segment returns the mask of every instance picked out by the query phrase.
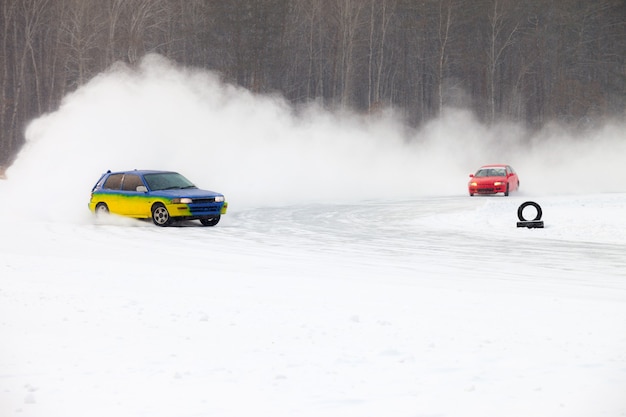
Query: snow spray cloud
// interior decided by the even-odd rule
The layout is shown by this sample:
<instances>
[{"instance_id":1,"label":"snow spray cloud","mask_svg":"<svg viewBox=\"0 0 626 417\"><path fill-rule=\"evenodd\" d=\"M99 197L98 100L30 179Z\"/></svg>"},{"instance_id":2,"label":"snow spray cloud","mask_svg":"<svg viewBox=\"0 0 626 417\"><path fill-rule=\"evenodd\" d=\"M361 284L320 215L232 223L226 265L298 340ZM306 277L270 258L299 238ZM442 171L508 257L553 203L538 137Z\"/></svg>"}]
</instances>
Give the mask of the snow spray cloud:
<instances>
[{"instance_id":1,"label":"snow spray cloud","mask_svg":"<svg viewBox=\"0 0 626 417\"><path fill-rule=\"evenodd\" d=\"M312 105L296 112L286 100L276 96L259 95L223 82L215 74L203 70L183 68L158 55L147 55L136 68L118 63L65 98L58 110L33 121L26 130L26 144L15 162L8 170L4 192L26 193L29 201L46 199L50 215L88 216L86 205L91 187L105 170L145 169L178 170L202 188L223 192L231 203L231 211L243 207L314 202L345 202L369 199L405 199L435 195L465 195L468 174L484 163L505 162L514 166L520 175L523 191L527 193L553 192L557 189L572 192L624 191L624 171L621 167L626 151L624 123L608 125L589 138L573 140L561 130L546 130L530 138L519 126L504 124L488 127L477 122L468 110L447 110L440 118L409 134L392 112L369 116L331 113ZM41 207L33 207L40 215Z\"/></svg>"}]
</instances>

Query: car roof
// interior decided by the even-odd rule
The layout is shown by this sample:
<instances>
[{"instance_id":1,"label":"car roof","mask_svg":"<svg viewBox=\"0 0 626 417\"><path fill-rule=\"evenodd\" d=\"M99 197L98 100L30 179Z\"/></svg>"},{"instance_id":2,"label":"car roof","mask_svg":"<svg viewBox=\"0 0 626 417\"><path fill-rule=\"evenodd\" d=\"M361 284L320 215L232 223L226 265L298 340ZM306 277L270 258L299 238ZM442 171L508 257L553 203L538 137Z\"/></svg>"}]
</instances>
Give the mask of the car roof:
<instances>
[{"instance_id":1,"label":"car roof","mask_svg":"<svg viewBox=\"0 0 626 417\"><path fill-rule=\"evenodd\" d=\"M503 168L509 166L506 164L487 164L489 165L484 165L480 167L483 168L488 168L499 167Z\"/></svg>"},{"instance_id":2,"label":"car roof","mask_svg":"<svg viewBox=\"0 0 626 417\"><path fill-rule=\"evenodd\" d=\"M175 173L174 171L152 170L141 169L141 170L134 169L134 170L119 171L115 171L115 172L109 170L106 174L127 174L129 173L142 175L147 174L169 173Z\"/></svg>"}]
</instances>

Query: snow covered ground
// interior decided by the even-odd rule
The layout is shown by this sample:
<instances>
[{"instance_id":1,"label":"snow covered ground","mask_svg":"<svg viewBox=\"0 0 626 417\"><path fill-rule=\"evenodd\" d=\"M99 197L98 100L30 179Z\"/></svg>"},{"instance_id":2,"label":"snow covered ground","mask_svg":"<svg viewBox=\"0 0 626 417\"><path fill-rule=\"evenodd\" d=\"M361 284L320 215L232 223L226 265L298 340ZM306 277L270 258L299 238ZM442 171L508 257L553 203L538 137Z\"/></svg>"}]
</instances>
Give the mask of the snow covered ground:
<instances>
[{"instance_id":1,"label":"snow covered ground","mask_svg":"<svg viewBox=\"0 0 626 417\"><path fill-rule=\"evenodd\" d=\"M521 145L492 146L502 130L481 126L463 112L453 112L414 134L419 138L406 145L396 124L386 118L364 125L361 119L325 114L295 115L281 102L224 86L210 75L177 68L152 56L138 73L122 68L102 75L69 98L58 111L34 122L26 132L28 143L0 185L0 417L197 417L283 416L506 417L626 416L626 202L623 124L608 125L583 141L543 130ZM163 229L146 222L112 217L96 221L86 210L90 188L103 170L135 168L177 169L202 187L226 193L231 210L214 229L191 222ZM522 190L509 196L469 197L465 188L468 173L487 162L510 162L520 173ZM545 229L516 228L518 206L529 199L542 205Z\"/></svg>"}]
</instances>

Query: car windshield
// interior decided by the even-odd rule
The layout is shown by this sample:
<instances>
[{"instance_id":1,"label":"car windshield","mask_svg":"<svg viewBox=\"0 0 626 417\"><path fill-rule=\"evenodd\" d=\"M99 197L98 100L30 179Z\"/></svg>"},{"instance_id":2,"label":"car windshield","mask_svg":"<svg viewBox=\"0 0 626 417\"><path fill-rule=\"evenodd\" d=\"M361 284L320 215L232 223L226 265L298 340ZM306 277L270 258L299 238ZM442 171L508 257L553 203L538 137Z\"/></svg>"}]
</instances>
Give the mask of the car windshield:
<instances>
[{"instance_id":1,"label":"car windshield","mask_svg":"<svg viewBox=\"0 0 626 417\"><path fill-rule=\"evenodd\" d=\"M485 168L478 170L475 175L475 177L491 177L502 176L506 176L505 169L503 168Z\"/></svg>"},{"instance_id":2,"label":"car windshield","mask_svg":"<svg viewBox=\"0 0 626 417\"><path fill-rule=\"evenodd\" d=\"M150 190L155 191L160 190L175 189L196 188L195 185L180 174L171 172L172 173L153 173L144 175L145 180Z\"/></svg>"}]
</instances>

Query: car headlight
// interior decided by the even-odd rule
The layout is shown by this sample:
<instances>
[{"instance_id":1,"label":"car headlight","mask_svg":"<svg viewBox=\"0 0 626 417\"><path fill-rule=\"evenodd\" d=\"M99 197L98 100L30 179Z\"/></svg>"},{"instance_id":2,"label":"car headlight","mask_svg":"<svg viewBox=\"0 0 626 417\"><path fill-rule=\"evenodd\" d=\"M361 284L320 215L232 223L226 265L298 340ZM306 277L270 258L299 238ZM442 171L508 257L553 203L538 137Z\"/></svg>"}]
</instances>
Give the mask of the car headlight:
<instances>
[{"instance_id":1,"label":"car headlight","mask_svg":"<svg viewBox=\"0 0 626 417\"><path fill-rule=\"evenodd\" d=\"M215 198L215 202L223 202L225 201L225 197L223 196L216 196Z\"/></svg>"},{"instance_id":2,"label":"car headlight","mask_svg":"<svg viewBox=\"0 0 626 417\"><path fill-rule=\"evenodd\" d=\"M494 182L494 186L499 186L503 184L502 182L498 181L496 182Z\"/></svg>"},{"instance_id":3,"label":"car headlight","mask_svg":"<svg viewBox=\"0 0 626 417\"><path fill-rule=\"evenodd\" d=\"M476 185L477 187L477 182L471 182L470 185L475 187Z\"/></svg>"},{"instance_id":4,"label":"car headlight","mask_svg":"<svg viewBox=\"0 0 626 417\"><path fill-rule=\"evenodd\" d=\"M190 198L174 198L176 199L172 199L172 204L188 204L192 203L192 199Z\"/></svg>"}]
</instances>

